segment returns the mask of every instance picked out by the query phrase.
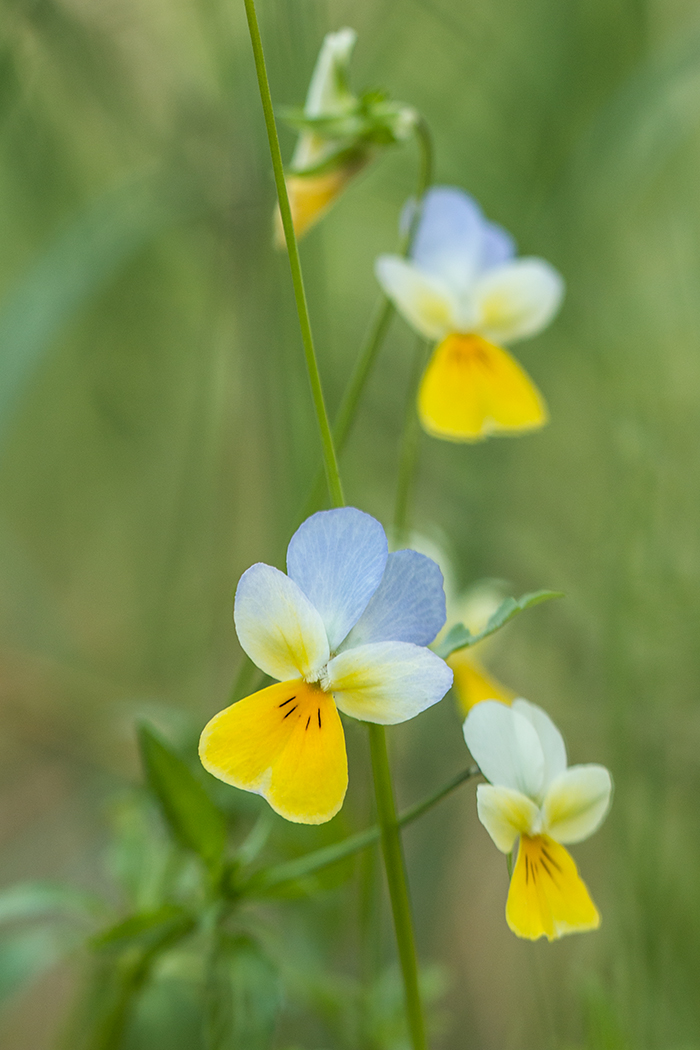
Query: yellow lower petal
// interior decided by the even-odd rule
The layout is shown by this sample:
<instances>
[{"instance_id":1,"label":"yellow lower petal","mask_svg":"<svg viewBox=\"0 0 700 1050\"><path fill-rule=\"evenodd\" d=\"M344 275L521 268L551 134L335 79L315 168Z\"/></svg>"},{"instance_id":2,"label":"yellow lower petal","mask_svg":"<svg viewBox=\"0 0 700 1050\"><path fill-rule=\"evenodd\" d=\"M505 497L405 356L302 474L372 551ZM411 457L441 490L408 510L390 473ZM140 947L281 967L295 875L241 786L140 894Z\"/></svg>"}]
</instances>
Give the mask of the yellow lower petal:
<instances>
[{"instance_id":1,"label":"yellow lower petal","mask_svg":"<svg viewBox=\"0 0 700 1050\"><path fill-rule=\"evenodd\" d=\"M342 806L348 783L347 758L342 725L334 700L316 685L294 680L273 685L239 701L218 714L207 724L200 738L199 754L204 767L216 777L234 786L263 795L275 811L290 821L315 824L330 820Z\"/></svg>"},{"instance_id":2,"label":"yellow lower petal","mask_svg":"<svg viewBox=\"0 0 700 1050\"><path fill-rule=\"evenodd\" d=\"M478 441L493 433L513 433L540 428L547 422L547 411L542 398L531 379L508 352L478 336L454 334L447 337L436 349L421 382L418 401L419 414L423 427L434 436L456 441Z\"/></svg>"},{"instance_id":3,"label":"yellow lower petal","mask_svg":"<svg viewBox=\"0 0 700 1050\"><path fill-rule=\"evenodd\" d=\"M491 676L471 654L469 649L457 650L446 659L454 674L454 687L462 712L466 715L475 704L490 699L509 705L517 694Z\"/></svg>"},{"instance_id":4,"label":"yellow lower petal","mask_svg":"<svg viewBox=\"0 0 700 1050\"><path fill-rule=\"evenodd\" d=\"M589 895L587 888L579 876L573 859L566 849L546 835L521 837L517 860L511 881L506 908L506 918L510 929L520 937L533 940L545 935L550 941L569 933L596 929L600 924L600 916Z\"/></svg>"},{"instance_id":5,"label":"yellow lower petal","mask_svg":"<svg viewBox=\"0 0 700 1050\"><path fill-rule=\"evenodd\" d=\"M285 179L296 236L300 238L322 217L358 169L356 164L339 167L326 173L317 175L288 175ZM285 236L278 207L275 213L275 243L278 248L285 248Z\"/></svg>"}]
</instances>

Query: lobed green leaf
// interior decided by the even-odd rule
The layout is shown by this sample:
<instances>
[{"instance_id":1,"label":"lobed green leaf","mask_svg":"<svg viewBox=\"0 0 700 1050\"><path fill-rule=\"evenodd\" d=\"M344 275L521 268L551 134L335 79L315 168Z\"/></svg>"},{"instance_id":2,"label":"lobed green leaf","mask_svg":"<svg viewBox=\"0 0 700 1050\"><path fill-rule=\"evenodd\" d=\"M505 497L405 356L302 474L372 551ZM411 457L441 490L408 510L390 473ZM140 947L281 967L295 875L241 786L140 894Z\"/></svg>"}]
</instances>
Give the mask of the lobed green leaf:
<instances>
[{"instance_id":1,"label":"lobed green leaf","mask_svg":"<svg viewBox=\"0 0 700 1050\"><path fill-rule=\"evenodd\" d=\"M213 802L207 792L180 757L173 752L148 726L142 725L138 732L140 748L148 785L159 803L164 816L174 836L182 846L195 852L211 867L218 866L222 860L226 839L226 825L225 816Z\"/></svg>"},{"instance_id":2,"label":"lobed green leaf","mask_svg":"<svg viewBox=\"0 0 700 1050\"><path fill-rule=\"evenodd\" d=\"M462 622L453 626L444 639L435 649L436 654L445 659L454 652L474 645L498 631L520 613L542 602L557 598L564 597L563 592L547 590L541 590L524 595L519 600L511 597L505 599L489 619L485 627L478 633L472 634Z\"/></svg>"}]
</instances>

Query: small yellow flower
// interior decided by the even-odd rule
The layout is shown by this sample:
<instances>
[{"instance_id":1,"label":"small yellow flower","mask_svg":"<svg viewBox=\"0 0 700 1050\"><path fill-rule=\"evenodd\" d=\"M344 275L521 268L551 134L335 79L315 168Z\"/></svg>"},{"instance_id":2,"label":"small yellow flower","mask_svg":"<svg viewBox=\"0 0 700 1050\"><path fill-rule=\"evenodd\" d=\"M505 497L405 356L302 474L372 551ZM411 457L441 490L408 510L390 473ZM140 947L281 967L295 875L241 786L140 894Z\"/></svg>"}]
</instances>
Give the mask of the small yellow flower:
<instances>
[{"instance_id":1,"label":"small yellow flower","mask_svg":"<svg viewBox=\"0 0 700 1050\"><path fill-rule=\"evenodd\" d=\"M281 681L243 699L213 717L201 735L199 754L205 769L228 784L263 795L275 811L290 821L313 824L330 820L342 806L348 782L347 755L339 710L359 720L391 725L411 718L441 699L452 684L452 671L428 647L445 622L445 600L441 571L432 560L410 549L389 554L386 536L380 522L352 507L316 513L304 522L291 539L287 553L287 574L260 562L244 572L236 591L234 619L241 646L260 669Z\"/></svg>"},{"instance_id":2,"label":"small yellow flower","mask_svg":"<svg viewBox=\"0 0 700 1050\"><path fill-rule=\"evenodd\" d=\"M477 814L499 850L509 855L519 839L518 856L509 887L505 920L516 935L533 941L545 935L550 941L572 932L597 929L601 918L564 844L581 842L596 831L608 812L613 787L609 771L600 765L579 765L568 768L564 741L558 729L542 709L519 698L510 707L488 700L474 707L464 722L464 736L470 751L488 783L477 788Z\"/></svg>"},{"instance_id":3,"label":"small yellow flower","mask_svg":"<svg viewBox=\"0 0 700 1050\"><path fill-rule=\"evenodd\" d=\"M410 260L394 255L380 256L375 267L378 281L408 322L420 333L439 342L421 382L418 399L419 416L424 429L433 436L459 442L482 440L490 434L521 432L541 428L549 418L542 396L518 362L501 346L539 333L552 320L561 302L564 282L556 270L541 258L515 258L515 245L506 231L485 219L473 199L455 187L434 187L424 198Z\"/></svg>"},{"instance_id":4,"label":"small yellow flower","mask_svg":"<svg viewBox=\"0 0 700 1050\"><path fill-rule=\"evenodd\" d=\"M407 140L413 133L418 116L412 108L389 100L380 92L357 97L349 87L349 65L357 34L349 27L325 35L310 83L303 111L286 110L286 118L300 133L286 178L286 182L295 232L298 238L320 220L354 176L364 168L378 148ZM278 247L284 247L285 237L278 208L275 213L275 239Z\"/></svg>"}]
</instances>

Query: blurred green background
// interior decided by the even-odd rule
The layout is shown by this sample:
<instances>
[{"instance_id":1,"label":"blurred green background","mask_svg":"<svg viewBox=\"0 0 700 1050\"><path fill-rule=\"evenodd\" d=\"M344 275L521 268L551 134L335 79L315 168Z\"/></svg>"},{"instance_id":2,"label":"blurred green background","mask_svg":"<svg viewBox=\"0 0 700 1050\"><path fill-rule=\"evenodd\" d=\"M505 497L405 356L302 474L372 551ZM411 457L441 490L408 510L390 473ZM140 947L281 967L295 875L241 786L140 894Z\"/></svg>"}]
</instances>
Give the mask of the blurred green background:
<instances>
[{"instance_id":1,"label":"blurred green background","mask_svg":"<svg viewBox=\"0 0 700 1050\"><path fill-rule=\"evenodd\" d=\"M517 350L549 401L552 423L539 435L469 447L423 439L412 524L421 532L448 537L462 585L486 576L506 579L512 594L552 586L568 596L522 617L504 632L489 665L504 681L551 712L568 739L571 761L604 761L617 781L614 807L602 833L573 852L603 916L602 930L551 945L520 943L505 926L506 866L476 819L473 786L466 786L405 835L423 960L444 967L435 1050L700 1049L700 768L700 338L700 10L687 0L259 0L274 100L300 104L324 32L349 24L360 33L352 68L355 88L383 87L422 110L436 137L436 181L464 186L516 237L522 253L546 256L564 273L569 290L561 316L547 333ZM139 780L133 721L144 714L190 751L203 722L225 703L241 658L230 615L236 579L253 560L278 562L320 461L286 261L271 248L272 178L242 3L213 0L2 0L0 34L0 885L46 876L113 893L103 861L116 800ZM376 253L395 249L397 216L416 179L416 150L410 144L372 165L303 244L302 253L328 405L335 410L378 294L371 269ZM331 1050L346 1045L328 1020L332 995L294 981L311 938L322 935L321 964L342 982L358 972L357 895L345 884L314 900L276 906L259 919L288 952L286 1004L275 1047ZM391 524L396 459L415 337L395 319L342 462L348 500ZM75 967L60 964L17 991L7 958L0 966L0 992L8 984L0 1034L4 1050L49 1050L62 1029L77 987ZM452 699L391 734L401 802L409 805L467 762ZM345 814L328 830L272 828L297 853L367 823L367 765L362 727L348 727L352 785ZM183 1021L146 1045L198 1050L197 1035Z\"/></svg>"}]
</instances>

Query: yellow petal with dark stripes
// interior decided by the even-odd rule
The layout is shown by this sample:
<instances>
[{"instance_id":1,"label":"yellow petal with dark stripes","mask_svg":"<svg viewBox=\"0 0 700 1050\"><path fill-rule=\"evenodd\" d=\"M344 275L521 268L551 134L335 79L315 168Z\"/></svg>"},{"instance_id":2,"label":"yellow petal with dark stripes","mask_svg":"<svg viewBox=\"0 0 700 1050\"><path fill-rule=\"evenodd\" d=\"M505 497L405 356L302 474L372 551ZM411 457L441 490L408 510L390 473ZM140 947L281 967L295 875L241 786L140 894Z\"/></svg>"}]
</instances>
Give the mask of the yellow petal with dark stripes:
<instances>
[{"instance_id":1,"label":"yellow petal with dark stripes","mask_svg":"<svg viewBox=\"0 0 700 1050\"><path fill-rule=\"evenodd\" d=\"M453 334L447 337L436 349L421 382L418 405L421 422L426 431L434 436L455 441L479 441L491 434L520 432L541 428L547 421L547 410L541 395L527 374L507 351L477 336Z\"/></svg>"},{"instance_id":2,"label":"yellow petal with dark stripes","mask_svg":"<svg viewBox=\"0 0 700 1050\"><path fill-rule=\"evenodd\" d=\"M263 795L275 811L290 821L315 824L330 820L342 806L348 783L347 757L342 725L334 700L316 685L296 680L275 684L239 701L218 714L207 724L200 739L199 754L204 767L216 777L236 787Z\"/></svg>"},{"instance_id":3,"label":"yellow petal with dark stripes","mask_svg":"<svg viewBox=\"0 0 700 1050\"><path fill-rule=\"evenodd\" d=\"M596 929L600 924L600 916L578 872L572 857L565 848L546 835L529 837L521 836L518 856L510 885L506 908L506 918L510 929L520 937L533 940L545 935L550 941L569 933Z\"/></svg>"},{"instance_id":4,"label":"yellow petal with dark stripes","mask_svg":"<svg viewBox=\"0 0 700 1050\"><path fill-rule=\"evenodd\" d=\"M510 704L517 694L491 676L471 654L469 649L455 651L446 661L454 672L454 687L461 710L466 716L474 705L485 700L496 700L505 704Z\"/></svg>"}]
</instances>

